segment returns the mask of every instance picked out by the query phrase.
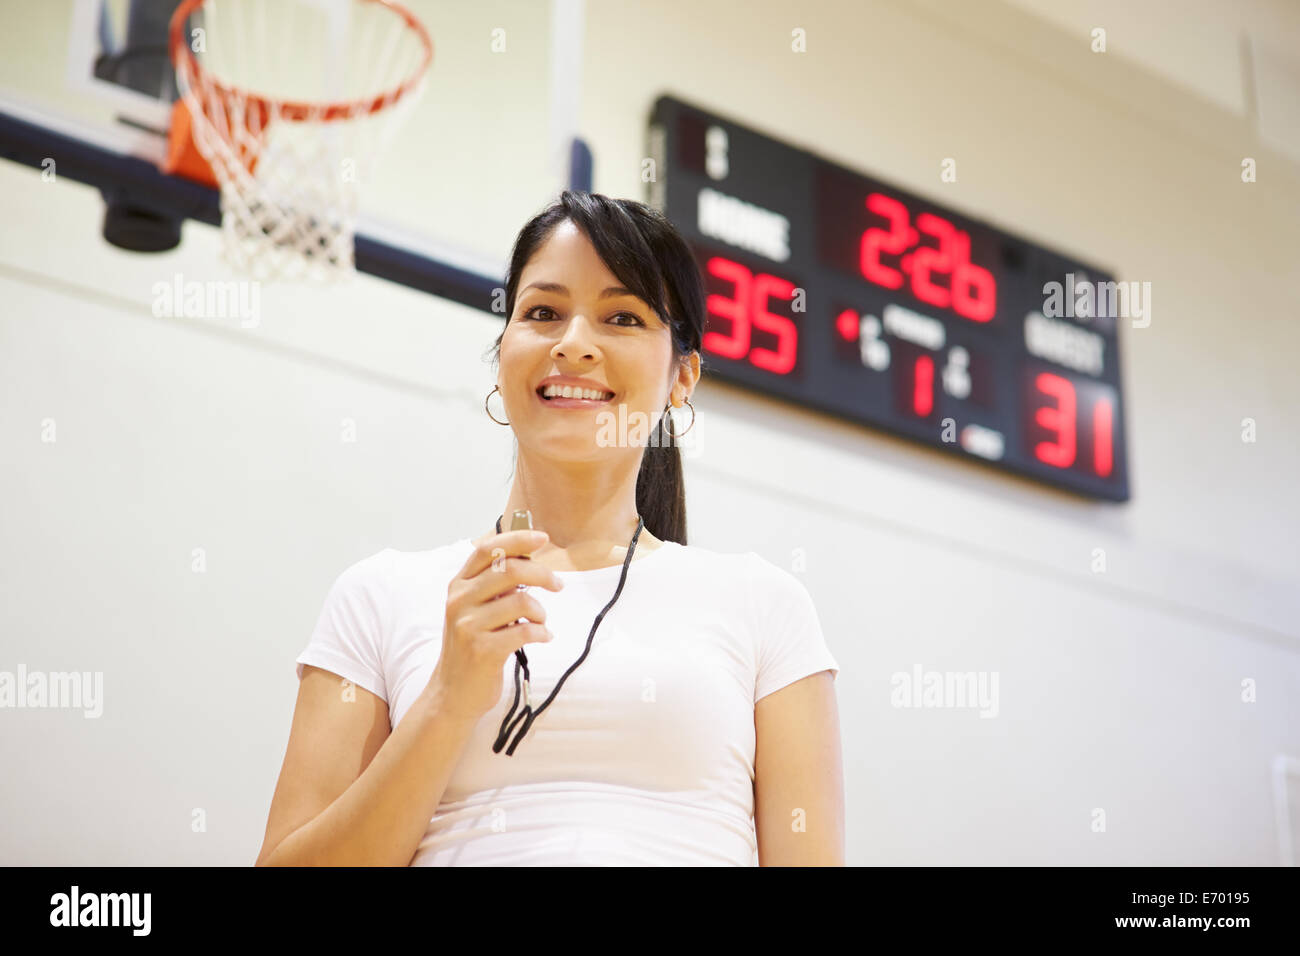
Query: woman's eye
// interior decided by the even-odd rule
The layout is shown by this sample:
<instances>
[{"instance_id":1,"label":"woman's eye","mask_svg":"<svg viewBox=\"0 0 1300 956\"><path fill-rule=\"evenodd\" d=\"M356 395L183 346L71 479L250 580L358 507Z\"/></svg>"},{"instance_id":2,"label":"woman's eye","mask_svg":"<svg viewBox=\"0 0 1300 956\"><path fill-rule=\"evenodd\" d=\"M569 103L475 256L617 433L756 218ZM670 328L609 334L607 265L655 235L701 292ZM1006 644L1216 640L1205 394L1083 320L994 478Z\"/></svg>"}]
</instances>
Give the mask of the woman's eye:
<instances>
[{"instance_id":1,"label":"woman's eye","mask_svg":"<svg viewBox=\"0 0 1300 956\"><path fill-rule=\"evenodd\" d=\"M555 318L555 312L551 307L543 306L534 306L522 313L525 319L537 321L550 321ZM611 317L614 324L626 327L632 327L646 324L636 313L620 312ZM615 320L631 320L629 321L613 321ZM539 313L546 313L549 315L543 315Z\"/></svg>"}]
</instances>

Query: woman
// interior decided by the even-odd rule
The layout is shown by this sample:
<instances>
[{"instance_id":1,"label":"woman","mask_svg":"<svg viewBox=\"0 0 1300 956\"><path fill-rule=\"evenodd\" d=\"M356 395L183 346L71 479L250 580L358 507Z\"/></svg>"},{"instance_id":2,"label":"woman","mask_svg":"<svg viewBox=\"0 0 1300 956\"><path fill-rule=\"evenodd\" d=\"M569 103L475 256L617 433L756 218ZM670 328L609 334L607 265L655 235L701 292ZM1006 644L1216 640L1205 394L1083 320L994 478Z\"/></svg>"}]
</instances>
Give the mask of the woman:
<instances>
[{"instance_id":1,"label":"woman","mask_svg":"<svg viewBox=\"0 0 1300 956\"><path fill-rule=\"evenodd\" d=\"M705 299L693 253L665 218L639 203L569 191L520 231L505 286L507 322L495 345L501 406L518 445L514 481L499 518L479 536L416 554L387 549L350 567L335 581L307 649L297 658L300 686L291 733L258 864L397 865L753 865L821 865L843 865L843 790L832 658L807 591L797 579L753 553L725 554L686 545L684 488L676 436L690 428L668 421L668 409L686 407L699 377ZM528 511L538 532L510 529L516 511Z\"/></svg>"}]
</instances>

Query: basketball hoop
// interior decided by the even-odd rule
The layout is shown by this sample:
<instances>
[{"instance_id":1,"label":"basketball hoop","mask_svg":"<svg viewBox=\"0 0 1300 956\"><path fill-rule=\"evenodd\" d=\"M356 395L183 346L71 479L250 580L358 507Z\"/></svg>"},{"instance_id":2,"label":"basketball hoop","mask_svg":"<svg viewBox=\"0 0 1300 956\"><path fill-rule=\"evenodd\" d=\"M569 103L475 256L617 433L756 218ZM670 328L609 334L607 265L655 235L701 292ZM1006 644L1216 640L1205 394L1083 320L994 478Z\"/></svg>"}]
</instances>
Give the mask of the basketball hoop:
<instances>
[{"instance_id":1,"label":"basketball hoop","mask_svg":"<svg viewBox=\"0 0 1300 956\"><path fill-rule=\"evenodd\" d=\"M219 188L225 256L232 267L260 278L334 278L352 274L358 191L373 170L375 160L422 94L434 48L425 27L402 4L385 0L184 0L170 19L169 49L181 97L175 104L169 140L169 169L209 181ZM189 19L197 14L195 29L187 30ZM184 154L195 148L202 158Z\"/></svg>"}]
</instances>

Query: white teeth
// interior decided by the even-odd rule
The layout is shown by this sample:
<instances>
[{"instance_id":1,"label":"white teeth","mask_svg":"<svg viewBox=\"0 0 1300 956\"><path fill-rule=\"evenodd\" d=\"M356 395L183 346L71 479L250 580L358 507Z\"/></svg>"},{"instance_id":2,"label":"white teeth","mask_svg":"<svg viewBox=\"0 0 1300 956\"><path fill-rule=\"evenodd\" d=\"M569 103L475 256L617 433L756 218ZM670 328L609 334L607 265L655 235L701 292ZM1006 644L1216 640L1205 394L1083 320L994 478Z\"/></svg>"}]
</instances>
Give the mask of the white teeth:
<instances>
[{"instance_id":1,"label":"white teeth","mask_svg":"<svg viewBox=\"0 0 1300 956\"><path fill-rule=\"evenodd\" d=\"M613 393L590 389L577 388L570 386L547 385L543 390L544 397L579 398L593 400L604 400L612 397Z\"/></svg>"}]
</instances>

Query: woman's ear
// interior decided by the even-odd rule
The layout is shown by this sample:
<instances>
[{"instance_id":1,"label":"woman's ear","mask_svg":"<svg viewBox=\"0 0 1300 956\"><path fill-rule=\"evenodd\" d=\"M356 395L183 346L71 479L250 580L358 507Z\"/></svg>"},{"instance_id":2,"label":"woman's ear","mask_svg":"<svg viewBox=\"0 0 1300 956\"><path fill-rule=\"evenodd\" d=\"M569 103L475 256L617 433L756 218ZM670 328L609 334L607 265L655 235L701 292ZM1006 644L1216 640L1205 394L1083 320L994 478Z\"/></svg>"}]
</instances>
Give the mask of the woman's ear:
<instances>
[{"instance_id":1,"label":"woman's ear","mask_svg":"<svg viewBox=\"0 0 1300 956\"><path fill-rule=\"evenodd\" d=\"M697 350L684 357L679 362L673 384L680 384L685 388L687 398L692 393L700 377L700 356Z\"/></svg>"}]
</instances>

